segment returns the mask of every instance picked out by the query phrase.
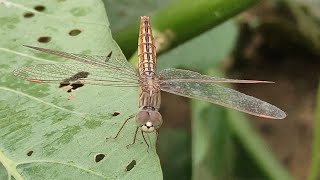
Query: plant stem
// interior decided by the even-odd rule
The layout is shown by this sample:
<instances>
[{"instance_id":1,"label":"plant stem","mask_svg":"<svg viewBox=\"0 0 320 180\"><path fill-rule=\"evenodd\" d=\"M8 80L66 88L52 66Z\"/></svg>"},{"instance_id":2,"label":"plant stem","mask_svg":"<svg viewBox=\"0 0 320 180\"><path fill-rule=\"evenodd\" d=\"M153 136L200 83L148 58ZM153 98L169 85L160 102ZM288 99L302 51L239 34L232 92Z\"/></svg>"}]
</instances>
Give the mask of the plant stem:
<instances>
[{"instance_id":1,"label":"plant stem","mask_svg":"<svg viewBox=\"0 0 320 180\"><path fill-rule=\"evenodd\" d=\"M163 51L178 45L202 33L223 22L233 16L241 12L260 0L200 0L196 1L192 0L176 0L165 8L158 11L150 16L153 30L157 32L157 35L165 35L165 48L162 48ZM137 38L139 27L139 19L136 23L132 24L120 31L116 32L113 36L126 56L128 57L133 54L136 49L137 43Z\"/></svg>"}]
</instances>

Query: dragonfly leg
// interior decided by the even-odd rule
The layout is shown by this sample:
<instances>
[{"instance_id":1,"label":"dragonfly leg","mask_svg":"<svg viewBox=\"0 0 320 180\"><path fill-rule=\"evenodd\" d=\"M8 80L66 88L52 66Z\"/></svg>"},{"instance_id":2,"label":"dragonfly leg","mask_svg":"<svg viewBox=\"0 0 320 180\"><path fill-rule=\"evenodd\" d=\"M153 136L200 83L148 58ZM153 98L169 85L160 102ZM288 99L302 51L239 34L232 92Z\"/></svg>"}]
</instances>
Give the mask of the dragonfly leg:
<instances>
[{"instance_id":1,"label":"dragonfly leg","mask_svg":"<svg viewBox=\"0 0 320 180\"><path fill-rule=\"evenodd\" d=\"M132 145L135 144L136 140L137 132L139 128L138 126L135 131L133 142L129 144L126 146L127 148Z\"/></svg>"},{"instance_id":2,"label":"dragonfly leg","mask_svg":"<svg viewBox=\"0 0 320 180\"><path fill-rule=\"evenodd\" d=\"M149 144L148 144L144 135L144 132L142 131L141 130L142 136L147 146L147 153L149 149Z\"/></svg>"},{"instance_id":3,"label":"dragonfly leg","mask_svg":"<svg viewBox=\"0 0 320 180\"><path fill-rule=\"evenodd\" d=\"M156 133L156 146L158 146L159 142L159 130L157 128Z\"/></svg>"},{"instance_id":4,"label":"dragonfly leg","mask_svg":"<svg viewBox=\"0 0 320 180\"><path fill-rule=\"evenodd\" d=\"M157 129L156 132L156 146L155 144L156 151L157 153L157 147L159 143L159 129Z\"/></svg>"},{"instance_id":5,"label":"dragonfly leg","mask_svg":"<svg viewBox=\"0 0 320 180\"><path fill-rule=\"evenodd\" d=\"M135 114L131 115L130 115L124 122L117 133L115 137L112 137L112 139L116 139L119 135L125 125L128 121L134 117L135 117ZM106 138L107 140L111 138Z\"/></svg>"}]
</instances>

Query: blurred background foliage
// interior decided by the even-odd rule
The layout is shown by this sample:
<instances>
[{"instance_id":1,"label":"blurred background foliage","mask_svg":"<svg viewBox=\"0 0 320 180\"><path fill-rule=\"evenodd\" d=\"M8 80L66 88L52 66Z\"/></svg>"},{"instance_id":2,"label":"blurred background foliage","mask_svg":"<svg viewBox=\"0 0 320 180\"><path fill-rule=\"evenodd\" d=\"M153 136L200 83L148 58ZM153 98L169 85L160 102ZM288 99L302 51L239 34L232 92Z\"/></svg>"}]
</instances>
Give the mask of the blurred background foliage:
<instances>
[{"instance_id":1,"label":"blurred background foliage","mask_svg":"<svg viewBox=\"0 0 320 180\"><path fill-rule=\"evenodd\" d=\"M137 60L135 53L137 40L139 17L143 15L150 15L159 51L158 64L159 69L170 67L189 69L212 75L243 79L256 79L269 80L277 83L269 85L238 85L233 87L240 91L254 96L276 105L288 113L288 117L283 120L268 120L247 115L218 106L163 93L161 112L165 121L161 130L158 151L163 169L164 179L282 179L319 179L320 149L319 145L320 139L319 114L320 98L316 104L316 95L318 86L320 41L320 1L314 0L262 0L230 1L150 0L104 0L114 37L128 59L133 61ZM318 112L314 109L318 103Z\"/></svg>"}]
</instances>

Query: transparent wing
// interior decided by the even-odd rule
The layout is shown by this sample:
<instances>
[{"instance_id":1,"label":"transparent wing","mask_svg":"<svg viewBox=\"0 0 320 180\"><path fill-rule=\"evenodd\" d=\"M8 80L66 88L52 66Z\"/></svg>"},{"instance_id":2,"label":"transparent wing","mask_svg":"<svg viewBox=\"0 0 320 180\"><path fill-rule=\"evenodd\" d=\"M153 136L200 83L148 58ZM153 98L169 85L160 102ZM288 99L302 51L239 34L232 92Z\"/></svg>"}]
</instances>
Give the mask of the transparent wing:
<instances>
[{"instance_id":1,"label":"transparent wing","mask_svg":"<svg viewBox=\"0 0 320 180\"><path fill-rule=\"evenodd\" d=\"M215 78L211 79L210 77L202 75L198 73L190 71L184 71L178 70L179 73L175 74L170 74L173 76L167 76L171 73L162 73L166 71L162 71L160 74L162 79L160 87L162 91L164 91L182 96L203 100L208 102L217 104L234 109L250 114L261 117L275 119L282 119L286 117L286 113L281 110L273 105L251 96L249 96L229 88L224 87L210 82L217 82ZM239 82L239 80L230 80L226 79L222 82ZM172 77L175 77L179 79L173 79ZM187 79L189 81L184 81L183 79ZM219 77L218 82L221 82Z\"/></svg>"},{"instance_id":2,"label":"transparent wing","mask_svg":"<svg viewBox=\"0 0 320 180\"><path fill-rule=\"evenodd\" d=\"M203 75L199 73L192 71L180 69L170 68L169 68L161 71L160 71L159 75L161 79L162 82L197 82L216 83L274 83L270 81L250 80L244 80L230 79L214 77Z\"/></svg>"},{"instance_id":3,"label":"transparent wing","mask_svg":"<svg viewBox=\"0 0 320 180\"><path fill-rule=\"evenodd\" d=\"M78 63L74 63L70 64L61 63L59 64L39 64L27 66L24 66L15 70L13 74L18 77L29 81L43 83L51 83L72 82L72 84L91 84L109 86L138 86L139 84L137 75L132 75L124 74L116 69L106 69L101 67L93 66L89 64Z\"/></svg>"},{"instance_id":4,"label":"transparent wing","mask_svg":"<svg viewBox=\"0 0 320 180\"><path fill-rule=\"evenodd\" d=\"M136 75L135 70L133 66L132 66L126 61L122 59L115 58L111 58L112 51L108 56L88 55L80 54L70 53L59 51L48 49L37 47L25 45L23 46L30 48L49 54L51 54L69 59L70 59L95 66L107 69L112 69L113 71L118 70L118 71L122 71L123 74L132 75Z\"/></svg>"}]
</instances>

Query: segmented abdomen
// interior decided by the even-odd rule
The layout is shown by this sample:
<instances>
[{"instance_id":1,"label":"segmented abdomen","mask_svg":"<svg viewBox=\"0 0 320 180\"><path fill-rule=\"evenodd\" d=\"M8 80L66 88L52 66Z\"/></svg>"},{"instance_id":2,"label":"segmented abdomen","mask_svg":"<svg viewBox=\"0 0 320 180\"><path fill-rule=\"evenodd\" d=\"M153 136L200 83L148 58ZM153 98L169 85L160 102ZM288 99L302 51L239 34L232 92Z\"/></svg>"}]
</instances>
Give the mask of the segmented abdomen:
<instances>
[{"instance_id":1,"label":"segmented abdomen","mask_svg":"<svg viewBox=\"0 0 320 180\"><path fill-rule=\"evenodd\" d=\"M150 23L149 17L145 16L141 16L138 46L138 54L139 62L138 66L140 76L143 75L149 76L153 76L155 75L156 65L156 49L152 32L151 28Z\"/></svg>"}]
</instances>

